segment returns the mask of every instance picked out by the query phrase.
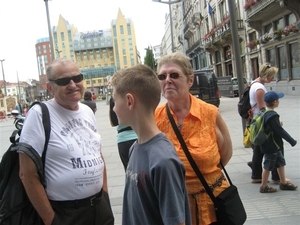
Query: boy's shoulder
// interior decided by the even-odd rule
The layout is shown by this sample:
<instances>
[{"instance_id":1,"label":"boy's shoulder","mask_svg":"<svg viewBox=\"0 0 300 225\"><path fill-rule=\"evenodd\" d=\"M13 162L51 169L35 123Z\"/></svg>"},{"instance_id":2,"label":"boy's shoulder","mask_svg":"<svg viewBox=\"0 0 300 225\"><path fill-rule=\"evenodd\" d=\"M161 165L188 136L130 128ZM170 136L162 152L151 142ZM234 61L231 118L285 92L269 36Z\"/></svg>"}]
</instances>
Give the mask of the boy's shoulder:
<instances>
[{"instance_id":1,"label":"boy's shoulder","mask_svg":"<svg viewBox=\"0 0 300 225\"><path fill-rule=\"evenodd\" d=\"M272 110L266 110L264 115L265 119L266 120L267 120L272 117L276 116L280 116L279 115L276 111Z\"/></svg>"}]
</instances>

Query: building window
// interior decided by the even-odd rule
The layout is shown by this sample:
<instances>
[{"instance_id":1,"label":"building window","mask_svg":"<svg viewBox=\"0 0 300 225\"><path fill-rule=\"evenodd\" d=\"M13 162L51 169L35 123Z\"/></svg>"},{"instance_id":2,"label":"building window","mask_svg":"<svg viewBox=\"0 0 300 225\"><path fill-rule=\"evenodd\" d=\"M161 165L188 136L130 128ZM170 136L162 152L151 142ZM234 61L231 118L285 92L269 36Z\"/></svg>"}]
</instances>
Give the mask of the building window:
<instances>
[{"instance_id":1,"label":"building window","mask_svg":"<svg viewBox=\"0 0 300 225\"><path fill-rule=\"evenodd\" d=\"M117 36L116 27L114 24L113 29L113 36L116 37Z\"/></svg>"},{"instance_id":2,"label":"building window","mask_svg":"<svg viewBox=\"0 0 300 225\"><path fill-rule=\"evenodd\" d=\"M128 35L131 35L131 27L129 23L127 26L127 31Z\"/></svg>"},{"instance_id":3,"label":"building window","mask_svg":"<svg viewBox=\"0 0 300 225\"><path fill-rule=\"evenodd\" d=\"M219 65L216 65L216 75L217 77L221 77L222 75L222 69L221 64L217 64Z\"/></svg>"},{"instance_id":4,"label":"building window","mask_svg":"<svg viewBox=\"0 0 300 225\"><path fill-rule=\"evenodd\" d=\"M61 41L65 41L64 34L64 32L61 32Z\"/></svg>"},{"instance_id":5,"label":"building window","mask_svg":"<svg viewBox=\"0 0 300 225\"><path fill-rule=\"evenodd\" d=\"M216 63L220 63L221 61L221 56L220 51L216 51L215 54L216 59L215 57Z\"/></svg>"},{"instance_id":6,"label":"building window","mask_svg":"<svg viewBox=\"0 0 300 225\"><path fill-rule=\"evenodd\" d=\"M219 4L220 14L220 16L221 14L223 18L220 20L224 20L224 17L228 16L228 12L226 8L226 3L227 2L223 1Z\"/></svg>"},{"instance_id":7,"label":"building window","mask_svg":"<svg viewBox=\"0 0 300 225\"><path fill-rule=\"evenodd\" d=\"M124 29L122 25L120 27L120 33L123 34L124 34Z\"/></svg>"},{"instance_id":8,"label":"building window","mask_svg":"<svg viewBox=\"0 0 300 225\"><path fill-rule=\"evenodd\" d=\"M286 80L287 78L288 73L286 59L287 61L286 56L286 50L284 46L282 46L277 48L278 56L279 78L281 80Z\"/></svg>"},{"instance_id":9,"label":"building window","mask_svg":"<svg viewBox=\"0 0 300 225\"><path fill-rule=\"evenodd\" d=\"M252 32L250 33L249 34L249 43L251 43L250 46L251 46L250 48L251 52L252 50L256 50L257 48L257 44L256 40L257 40L256 32Z\"/></svg>"},{"instance_id":10,"label":"building window","mask_svg":"<svg viewBox=\"0 0 300 225\"><path fill-rule=\"evenodd\" d=\"M284 27L284 19L282 18L276 21L275 22L275 28L276 30L281 29L285 28Z\"/></svg>"},{"instance_id":11,"label":"building window","mask_svg":"<svg viewBox=\"0 0 300 225\"><path fill-rule=\"evenodd\" d=\"M54 38L54 42L57 42L57 32L54 32L53 35Z\"/></svg>"},{"instance_id":12,"label":"building window","mask_svg":"<svg viewBox=\"0 0 300 225\"><path fill-rule=\"evenodd\" d=\"M273 66L275 66L275 50L274 49L270 49L266 51L266 53L267 61Z\"/></svg>"},{"instance_id":13,"label":"building window","mask_svg":"<svg viewBox=\"0 0 300 225\"><path fill-rule=\"evenodd\" d=\"M71 42L72 42L72 35L70 29L68 32L68 41Z\"/></svg>"},{"instance_id":14,"label":"building window","mask_svg":"<svg viewBox=\"0 0 300 225\"><path fill-rule=\"evenodd\" d=\"M300 62L299 49L299 45L296 41L296 43L289 44L289 49L291 62L292 74L292 79L300 79Z\"/></svg>"},{"instance_id":15,"label":"building window","mask_svg":"<svg viewBox=\"0 0 300 225\"><path fill-rule=\"evenodd\" d=\"M289 25L295 22L296 20L296 16L292 13L288 15L287 16L287 24L285 25Z\"/></svg>"},{"instance_id":16,"label":"building window","mask_svg":"<svg viewBox=\"0 0 300 225\"><path fill-rule=\"evenodd\" d=\"M270 24L269 24L265 26L264 27L264 34L271 33L273 33L273 27L271 22Z\"/></svg>"}]
</instances>

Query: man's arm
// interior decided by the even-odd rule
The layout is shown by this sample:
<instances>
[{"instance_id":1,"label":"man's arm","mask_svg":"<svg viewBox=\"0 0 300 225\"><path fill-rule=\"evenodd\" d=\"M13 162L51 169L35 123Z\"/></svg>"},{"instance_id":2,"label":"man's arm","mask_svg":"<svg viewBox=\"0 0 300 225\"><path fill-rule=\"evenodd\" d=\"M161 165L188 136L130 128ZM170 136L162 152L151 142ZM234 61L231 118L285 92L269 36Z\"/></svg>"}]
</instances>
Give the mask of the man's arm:
<instances>
[{"instance_id":1,"label":"man's arm","mask_svg":"<svg viewBox=\"0 0 300 225\"><path fill-rule=\"evenodd\" d=\"M224 167L227 164L232 156L232 143L229 131L225 122L221 116L222 115L218 112L216 120L216 127L217 139L219 150L221 157L221 161Z\"/></svg>"},{"instance_id":2,"label":"man's arm","mask_svg":"<svg viewBox=\"0 0 300 225\"><path fill-rule=\"evenodd\" d=\"M106 168L106 166L103 155L102 154L101 152L101 156L104 163L103 178L103 187L102 187L104 191L108 193L107 177Z\"/></svg>"},{"instance_id":3,"label":"man's arm","mask_svg":"<svg viewBox=\"0 0 300 225\"><path fill-rule=\"evenodd\" d=\"M26 154L22 153L19 153L19 158L20 168L19 175L22 182L26 191L28 197L34 207L42 219L45 225L51 225L53 219L55 215L55 213L51 206L44 188L42 184L41 183L40 178L38 174L37 169L34 163L30 157Z\"/></svg>"}]
</instances>

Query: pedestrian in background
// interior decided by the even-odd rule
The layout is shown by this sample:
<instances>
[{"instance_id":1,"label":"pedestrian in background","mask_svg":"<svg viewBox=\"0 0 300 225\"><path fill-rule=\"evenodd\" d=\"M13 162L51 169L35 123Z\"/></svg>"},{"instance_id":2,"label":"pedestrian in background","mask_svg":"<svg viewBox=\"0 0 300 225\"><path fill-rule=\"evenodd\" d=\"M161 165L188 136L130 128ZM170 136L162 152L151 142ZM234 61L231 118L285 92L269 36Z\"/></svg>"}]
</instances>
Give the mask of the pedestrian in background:
<instances>
[{"instance_id":1,"label":"pedestrian in background","mask_svg":"<svg viewBox=\"0 0 300 225\"><path fill-rule=\"evenodd\" d=\"M275 188L267 185L270 171L277 169L279 175L280 181L279 188L282 190L294 190L299 187L286 180L285 175L285 166L286 164L285 159L282 153L284 148L282 138L289 142L291 146L296 146L297 141L290 136L284 129L282 126L283 124L280 122L278 113L273 110L279 106L279 98L281 98L285 95L282 93L277 93L274 91L268 91L264 96L264 100L268 109L264 116L265 133L270 134L267 140L264 144L260 146L261 150L264 155L263 169L262 174L262 181L260 189L260 193L270 193L275 192L278 190Z\"/></svg>"},{"instance_id":2,"label":"pedestrian in background","mask_svg":"<svg viewBox=\"0 0 300 225\"><path fill-rule=\"evenodd\" d=\"M90 107L94 113L97 111L97 107L95 102L92 101L92 96L91 92L87 91L84 94L84 101L83 99L82 103Z\"/></svg>"},{"instance_id":3,"label":"pedestrian in background","mask_svg":"<svg viewBox=\"0 0 300 225\"><path fill-rule=\"evenodd\" d=\"M24 107L23 111L23 115L26 116L28 111L28 104L25 104Z\"/></svg>"},{"instance_id":4,"label":"pedestrian in background","mask_svg":"<svg viewBox=\"0 0 300 225\"><path fill-rule=\"evenodd\" d=\"M53 61L48 67L46 71L48 80L47 88L54 98L45 102L49 110L51 123L51 131L45 163L45 176L46 188L40 181L36 166L28 155L19 152L20 168L20 177L29 199L40 216L45 225L105 225L114 225L114 219L111 208L108 193L106 169L104 159L102 153L102 147L101 136L98 134L95 116L89 107L79 102L82 96L84 90L83 83L83 77L76 63L66 58L60 58ZM41 156L44 148L45 137L42 120L41 110L39 106L35 106L29 110L25 121L20 139L20 144L25 143Z\"/></svg>"},{"instance_id":5,"label":"pedestrian in background","mask_svg":"<svg viewBox=\"0 0 300 225\"><path fill-rule=\"evenodd\" d=\"M92 99L94 102L97 98L97 97L95 93L93 93L92 95Z\"/></svg>"},{"instance_id":6,"label":"pedestrian in background","mask_svg":"<svg viewBox=\"0 0 300 225\"><path fill-rule=\"evenodd\" d=\"M258 115L261 110L266 108L266 105L264 101L264 96L267 91L266 86L265 88L265 83L269 83L273 80L275 75L278 71L278 68L272 66L268 63L263 63L259 68L259 77L252 81L249 93L250 102L252 109L253 114L253 118ZM251 183L261 183L262 175L262 165L263 155L264 155L261 151L260 146L256 145L252 145L253 153L252 157L252 161L248 162L248 165L252 168ZM279 181L279 177L276 168L272 172L272 180Z\"/></svg>"},{"instance_id":7,"label":"pedestrian in background","mask_svg":"<svg viewBox=\"0 0 300 225\"><path fill-rule=\"evenodd\" d=\"M16 106L15 107L15 111L16 109L19 113L19 115L22 115L23 113L23 108L21 103L20 100L18 100Z\"/></svg>"},{"instance_id":8,"label":"pedestrian in background","mask_svg":"<svg viewBox=\"0 0 300 225\"><path fill-rule=\"evenodd\" d=\"M161 57L157 70L159 81L163 96L167 99L167 103L159 106L155 113L155 117L158 128L162 131L175 146L178 155L186 169L186 182L189 195L189 199L193 225L206 224L217 224L214 205L195 172L187 159L185 154L168 118L166 107L168 106L173 117L190 153L208 184L212 189L214 195L217 196L228 187L228 183L223 175L220 162L225 166L232 156L232 144L230 135L227 127L216 106L207 103L195 97L188 92L194 81L193 69L190 62L190 58L179 52Z\"/></svg>"},{"instance_id":9,"label":"pedestrian in background","mask_svg":"<svg viewBox=\"0 0 300 225\"><path fill-rule=\"evenodd\" d=\"M122 225L132 225L153 224L157 225L168 224L191 224L190 212L186 187L185 182L185 169L177 155L173 145L161 131L157 127L155 123L154 114L155 109L159 103L161 94L159 83L155 72L150 68L144 65L136 65L115 74L112 79L113 91L113 96L115 103L113 110L117 113L118 119L120 125L130 125L137 134L139 139L133 144L130 150L130 156L126 172L126 179L123 202Z\"/></svg>"}]
</instances>

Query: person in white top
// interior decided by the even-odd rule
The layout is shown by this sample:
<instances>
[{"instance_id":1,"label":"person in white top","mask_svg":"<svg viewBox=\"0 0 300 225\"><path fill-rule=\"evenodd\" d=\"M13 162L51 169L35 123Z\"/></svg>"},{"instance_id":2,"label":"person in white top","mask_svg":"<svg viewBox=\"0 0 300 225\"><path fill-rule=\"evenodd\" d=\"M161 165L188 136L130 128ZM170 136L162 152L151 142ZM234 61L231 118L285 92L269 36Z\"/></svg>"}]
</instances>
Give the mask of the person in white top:
<instances>
[{"instance_id":1,"label":"person in white top","mask_svg":"<svg viewBox=\"0 0 300 225\"><path fill-rule=\"evenodd\" d=\"M252 109L252 113L253 113L252 117L255 117L260 111L266 107L264 100L264 96L267 91L266 86L265 88L265 83L269 83L273 80L275 75L278 71L278 68L272 66L268 63L263 63L259 68L259 77L252 81L250 90L249 92L250 102ZM252 176L251 174L252 183L261 183L262 171L262 167L263 153L261 153L260 146L252 145L253 152L252 161L248 162L248 164L252 169ZM276 170L272 171L272 180L277 181L280 179Z\"/></svg>"},{"instance_id":2,"label":"person in white top","mask_svg":"<svg viewBox=\"0 0 300 225\"><path fill-rule=\"evenodd\" d=\"M48 78L47 89L55 97L45 103L49 110L51 125L51 129L50 138L47 150L45 164L45 175L46 187L43 186L38 175L36 166L28 155L20 152L19 154L20 164L20 177L24 186L29 199L43 221L45 225L71 224L84 225L88 224L93 225L100 225L104 224L111 225L115 224L108 195L107 179L104 159L103 158L101 146L101 136L98 134L95 115L89 107L79 102L83 94L84 89L83 84L83 76L80 72L78 67L72 60L60 58L53 61L48 67L46 72ZM28 113L21 133L20 143L26 143L41 156L44 148L45 138L41 115L41 110L39 106L34 106Z\"/></svg>"}]
</instances>

